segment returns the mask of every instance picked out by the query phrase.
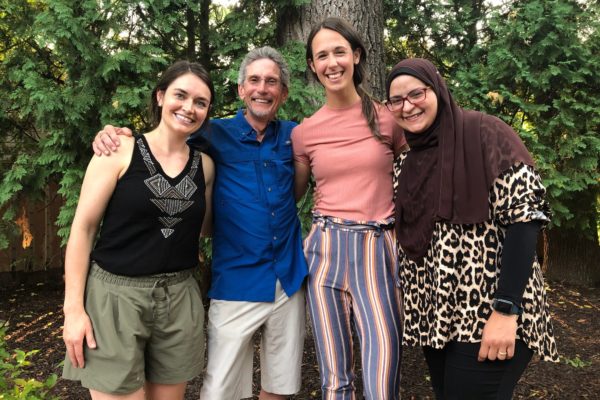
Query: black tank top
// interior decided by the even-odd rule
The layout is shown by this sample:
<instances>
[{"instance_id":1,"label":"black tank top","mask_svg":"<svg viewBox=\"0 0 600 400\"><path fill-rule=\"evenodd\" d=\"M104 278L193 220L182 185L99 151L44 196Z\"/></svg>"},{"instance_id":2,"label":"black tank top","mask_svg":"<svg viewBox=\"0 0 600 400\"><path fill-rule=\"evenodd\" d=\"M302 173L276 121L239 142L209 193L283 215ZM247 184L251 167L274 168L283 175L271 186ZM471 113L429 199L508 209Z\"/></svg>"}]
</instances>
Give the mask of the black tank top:
<instances>
[{"instance_id":1,"label":"black tank top","mask_svg":"<svg viewBox=\"0 0 600 400\"><path fill-rule=\"evenodd\" d=\"M205 183L200 151L190 149L189 160L180 174L173 178L165 174L160 165L151 152L145 137L141 135L135 137L135 143L131 163L124 175L119 179L105 212L99 238L91 255L101 268L117 275L138 276L177 271L194 267L198 264L199 235L205 212Z\"/></svg>"}]
</instances>

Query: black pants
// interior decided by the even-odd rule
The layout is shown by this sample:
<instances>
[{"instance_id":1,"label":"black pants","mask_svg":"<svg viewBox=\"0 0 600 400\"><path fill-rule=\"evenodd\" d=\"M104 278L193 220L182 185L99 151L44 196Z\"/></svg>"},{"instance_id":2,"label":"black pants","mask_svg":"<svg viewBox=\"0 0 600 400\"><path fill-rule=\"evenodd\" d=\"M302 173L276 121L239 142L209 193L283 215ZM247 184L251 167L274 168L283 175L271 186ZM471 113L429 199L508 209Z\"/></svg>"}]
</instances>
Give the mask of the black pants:
<instances>
[{"instance_id":1,"label":"black pants","mask_svg":"<svg viewBox=\"0 0 600 400\"><path fill-rule=\"evenodd\" d=\"M432 385L437 400L510 400L517 382L521 376L532 357L533 353L522 340L517 340L515 346L515 353L513 359L502 361L490 361L478 362L477 357L481 343L450 342L441 350L425 346L423 350L430 372Z\"/></svg>"}]
</instances>

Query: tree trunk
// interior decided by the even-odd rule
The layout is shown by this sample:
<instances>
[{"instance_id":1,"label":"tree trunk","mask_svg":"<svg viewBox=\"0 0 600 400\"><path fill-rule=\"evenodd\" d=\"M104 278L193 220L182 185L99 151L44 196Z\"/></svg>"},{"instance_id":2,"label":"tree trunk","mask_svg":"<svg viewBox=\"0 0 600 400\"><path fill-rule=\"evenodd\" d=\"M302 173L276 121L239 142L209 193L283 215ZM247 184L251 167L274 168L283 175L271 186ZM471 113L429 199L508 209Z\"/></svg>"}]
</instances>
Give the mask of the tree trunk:
<instances>
[{"instance_id":1,"label":"tree trunk","mask_svg":"<svg viewBox=\"0 0 600 400\"><path fill-rule=\"evenodd\" d=\"M188 6L185 8L186 18L186 33L187 39L186 56L188 60L196 60L196 22L193 10Z\"/></svg>"},{"instance_id":2,"label":"tree trunk","mask_svg":"<svg viewBox=\"0 0 600 400\"><path fill-rule=\"evenodd\" d=\"M370 0L366 1L350 0L312 0L310 4L297 7L291 6L282 8L279 12L277 20L277 38L279 46L290 40L305 42L313 25L327 17L334 16L346 19L360 33L368 53L367 62L367 69L369 81L366 86L376 98L384 98L385 68L383 46L383 28L384 24L382 0Z\"/></svg>"},{"instance_id":3,"label":"tree trunk","mask_svg":"<svg viewBox=\"0 0 600 400\"><path fill-rule=\"evenodd\" d=\"M44 209L43 219L44 223L43 240L43 246L42 257L43 267L46 271L49 267L49 237L51 230L51 222L49 216L49 207L50 191L48 185L44 190L45 195L44 200L45 205L43 211Z\"/></svg>"},{"instance_id":4,"label":"tree trunk","mask_svg":"<svg viewBox=\"0 0 600 400\"><path fill-rule=\"evenodd\" d=\"M211 0L201 0L200 5L199 25L198 30L200 34L200 53L198 58L203 65L210 70L211 66L210 62L211 58L209 38L210 26L209 20Z\"/></svg>"}]
</instances>

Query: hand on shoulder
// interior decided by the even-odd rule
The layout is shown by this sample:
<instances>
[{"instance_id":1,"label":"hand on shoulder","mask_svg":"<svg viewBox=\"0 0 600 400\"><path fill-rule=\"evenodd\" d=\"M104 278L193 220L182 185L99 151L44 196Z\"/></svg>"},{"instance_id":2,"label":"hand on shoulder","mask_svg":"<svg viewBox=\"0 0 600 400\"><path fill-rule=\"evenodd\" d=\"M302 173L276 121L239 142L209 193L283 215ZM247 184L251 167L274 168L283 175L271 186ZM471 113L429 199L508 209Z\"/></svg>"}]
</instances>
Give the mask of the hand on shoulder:
<instances>
[{"instance_id":1,"label":"hand on shoulder","mask_svg":"<svg viewBox=\"0 0 600 400\"><path fill-rule=\"evenodd\" d=\"M135 139L131 136L122 136L120 146L116 148L111 157L103 157L100 155L95 154L92 158L89 165L88 170L96 174L102 174L106 173L113 174L117 174L117 178L121 177L128 167L131 161Z\"/></svg>"},{"instance_id":2,"label":"hand on shoulder","mask_svg":"<svg viewBox=\"0 0 600 400\"><path fill-rule=\"evenodd\" d=\"M126 127L115 127L111 125L105 125L105 127L97 133L93 141L92 146L94 152L98 157L103 155L110 156L120 146L121 138L133 136L132 131Z\"/></svg>"}]
</instances>

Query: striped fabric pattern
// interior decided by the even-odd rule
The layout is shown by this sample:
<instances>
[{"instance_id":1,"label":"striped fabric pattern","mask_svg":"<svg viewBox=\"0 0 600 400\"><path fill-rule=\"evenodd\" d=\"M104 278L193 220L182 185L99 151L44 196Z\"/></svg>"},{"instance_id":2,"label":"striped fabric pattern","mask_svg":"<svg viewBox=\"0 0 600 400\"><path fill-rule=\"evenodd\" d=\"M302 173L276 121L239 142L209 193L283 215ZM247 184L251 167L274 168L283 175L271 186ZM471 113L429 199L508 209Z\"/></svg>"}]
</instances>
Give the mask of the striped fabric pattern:
<instances>
[{"instance_id":1,"label":"striped fabric pattern","mask_svg":"<svg viewBox=\"0 0 600 400\"><path fill-rule=\"evenodd\" d=\"M379 223L365 222L355 222L327 217L316 217L311 230L305 241L304 246L309 268L307 295L321 375L323 399L331 400L354 399L354 363L352 325L355 329L360 342L365 399L380 400L391 400L400 398L401 325L400 316L400 294L397 286L398 278L394 230L389 228L389 221L383 221L384 229Z\"/></svg>"}]
</instances>

